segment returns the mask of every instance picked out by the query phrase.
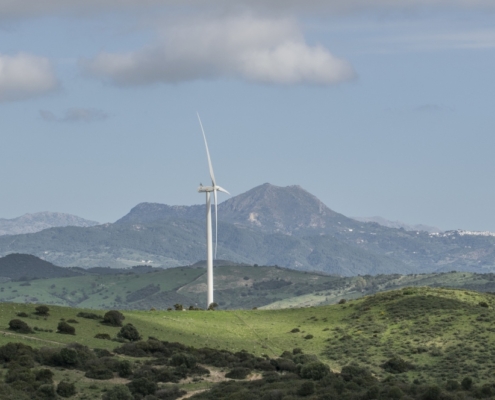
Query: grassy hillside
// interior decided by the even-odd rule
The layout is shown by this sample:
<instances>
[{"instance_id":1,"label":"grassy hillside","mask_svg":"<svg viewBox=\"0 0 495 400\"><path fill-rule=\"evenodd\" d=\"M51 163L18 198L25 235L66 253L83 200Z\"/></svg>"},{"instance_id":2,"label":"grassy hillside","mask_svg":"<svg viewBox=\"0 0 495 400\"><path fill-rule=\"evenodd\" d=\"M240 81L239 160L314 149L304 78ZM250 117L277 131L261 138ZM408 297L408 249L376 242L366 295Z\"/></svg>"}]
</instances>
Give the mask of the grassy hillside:
<instances>
[{"instance_id":1,"label":"grassy hillside","mask_svg":"<svg viewBox=\"0 0 495 400\"><path fill-rule=\"evenodd\" d=\"M390 374L380 366L386 361L397 356L415 367L401 375L410 380L443 382L449 379L460 379L469 375L479 382L490 381L495 363L492 357L495 353L495 296L462 290L421 288L405 288L362 298L339 305L281 310L195 311L125 311L126 321L136 326L144 337L151 336L168 341L176 341L196 347L209 347L234 351L244 350L259 355L277 356L296 347L317 355L337 371L352 362L367 366L377 377L384 378ZM60 345L74 341L88 346L112 350L115 346L114 342L94 338L95 333L107 333L114 338L119 328L106 326L97 321L77 317L78 309L51 306L50 317L44 318L33 315L34 304L5 304L0 305L0 326L4 335L0 337L0 346L15 339L39 348L51 343ZM75 337L52 332L18 335L7 331L8 322L20 312L25 312L30 316L23 319L32 327L45 330L55 330L60 318L77 320Z\"/></svg>"},{"instance_id":2,"label":"grassy hillside","mask_svg":"<svg viewBox=\"0 0 495 400\"><path fill-rule=\"evenodd\" d=\"M219 304L221 309L248 309L257 308L272 309L335 304L342 299L355 299L378 292L410 286L425 286L459 288L488 292L495 292L495 275L458 272L435 274L358 276L354 277L340 277L307 272L303 272L272 266L236 266L223 265L215 267L215 299ZM206 279L205 268L198 266L165 269L137 268L122 270L120 274L106 274L107 269L103 269L104 275L85 275L74 277L12 282L0 282L0 301L20 303L39 303L99 309L166 309L178 303L188 306L204 307L206 296Z\"/></svg>"}]
</instances>

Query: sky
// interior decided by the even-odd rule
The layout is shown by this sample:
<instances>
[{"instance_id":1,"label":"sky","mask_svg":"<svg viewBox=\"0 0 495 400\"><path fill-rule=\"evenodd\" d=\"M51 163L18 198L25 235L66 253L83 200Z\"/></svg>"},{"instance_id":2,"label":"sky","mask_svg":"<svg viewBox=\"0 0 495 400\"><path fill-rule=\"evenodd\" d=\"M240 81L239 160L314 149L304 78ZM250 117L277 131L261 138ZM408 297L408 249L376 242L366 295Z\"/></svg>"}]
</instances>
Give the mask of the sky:
<instances>
[{"instance_id":1,"label":"sky","mask_svg":"<svg viewBox=\"0 0 495 400\"><path fill-rule=\"evenodd\" d=\"M266 182L279 186L300 185L332 209L348 216L380 216L409 223L424 223L444 229L495 230L495 158L492 153L495 146L495 3L491 0L324 0L209 0L72 0L20 1L0 0L0 218L13 218L28 212L49 211L65 212L101 222L114 222L141 201L178 205L201 204L205 199L197 191L198 183L209 184L207 161L196 113L200 114L207 137L217 182L234 196Z\"/></svg>"}]
</instances>

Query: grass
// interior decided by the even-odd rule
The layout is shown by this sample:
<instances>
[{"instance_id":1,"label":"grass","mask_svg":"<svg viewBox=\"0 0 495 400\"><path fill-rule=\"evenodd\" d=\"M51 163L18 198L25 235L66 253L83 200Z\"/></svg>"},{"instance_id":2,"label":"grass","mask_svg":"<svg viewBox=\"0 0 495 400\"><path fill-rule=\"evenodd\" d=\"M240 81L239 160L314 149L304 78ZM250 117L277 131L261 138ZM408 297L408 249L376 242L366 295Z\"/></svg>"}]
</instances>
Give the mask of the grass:
<instances>
[{"instance_id":1,"label":"grass","mask_svg":"<svg viewBox=\"0 0 495 400\"><path fill-rule=\"evenodd\" d=\"M161 340L176 341L196 347L209 347L238 351L242 349L258 355L278 356L284 351L298 347L310 354L315 354L337 371L352 362L368 366L376 376L383 378L390 375L379 366L392 357L399 357L413 364L416 368L401 375L411 380L443 382L450 378L460 380L465 376L471 376L478 382L490 381L495 363L495 297L488 294L452 289L406 288L365 297L340 305L272 310L200 311L124 311L125 323L134 323L144 338L152 336ZM0 345L13 341L21 341L35 347L62 345L75 341L93 348L114 349L118 343L93 338L96 333L107 333L113 338L120 329L103 325L97 321L77 317L78 309L50 306L50 316L45 319L32 315L35 305L4 303L0 305L0 330L6 334L0 336ZM58 322L61 318L78 320L75 336L44 332L28 335L8 335L8 323L19 312L26 312L30 317L22 319L32 327L55 330ZM488 307L481 307L479 302L486 302ZM297 327L299 332L291 333Z\"/></svg>"}]
</instances>

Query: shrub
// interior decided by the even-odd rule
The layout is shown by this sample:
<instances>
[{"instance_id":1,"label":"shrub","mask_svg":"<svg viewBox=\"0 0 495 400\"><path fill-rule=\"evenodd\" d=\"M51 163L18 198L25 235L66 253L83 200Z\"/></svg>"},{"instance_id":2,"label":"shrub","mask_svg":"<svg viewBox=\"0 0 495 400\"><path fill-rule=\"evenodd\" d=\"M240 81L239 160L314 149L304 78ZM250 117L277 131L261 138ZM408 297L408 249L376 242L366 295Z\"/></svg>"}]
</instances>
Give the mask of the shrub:
<instances>
[{"instance_id":1,"label":"shrub","mask_svg":"<svg viewBox=\"0 0 495 400\"><path fill-rule=\"evenodd\" d=\"M174 305L174 309L177 311L182 311L183 309L183 305L179 303L177 303Z\"/></svg>"},{"instance_id":2,"label":"shrub","mask_svg":"<svg viewBox=\"0 0 495 400\"><path fill-rule=\"evenodd\" d=\"M393 374L397 374L405 372L409 370L414 369L414 366L410 363L406 361L399 357L393 357L380 366L388 372L389 372Z\"/></svg>"},{"instance_id":3,"label":"shrub","mask_svg":"<svg viewBox=\"0 0 495 400\"><path fill-rule=\"evenodd\" d=\"M80 312L76 315L79 317L89 319L99 320L103 319L103 317L94 313L82 312Z\"/></svg>"},{"instance_id":4,"label":"shrub","mask_svg":"<svg viewBox=\"0 0 495 400\"><path fill-rule=\"evenodd\" d=\"M196 358L193 356L189 354L183 353L175 353L170 360L170 365L175 366L179 366L183 365L187 368L194 368L196 365Z\"/></svg>"},{"instance_id":5,"label":"shrub","mask_svg":"<svg viewBox=\"0 0 495 400\"><path fill-rule=\"evenodd\" d=\"M19 333L33 333L33 331L26 322L23 321L18 319L14 319L9 322L9 329Z\"/></svg>"},{"instance_id":6,"label":"shrub","mask_svg":"<svg viewBox=\"0 0 495 400\"><path fill-rule=\"evenodd\" d=\"M74 319L70 319L66 321L69 323L78 323L78 321Z\"/></svg>"},{"instance_id":7,"label":"shrub","mask_svg":"<svg viewBox=\"0 0 495 400\"><path fill-rule=\"evenodd\" d=\"M343 299L339 300L338 304L344 304L348 301L346 299Z\"/></svg>"},{"instance_id":8,"label":"shrub","mask_svg":"<svg viewBox=\"0 0 495 400\"><path fill-rule=\"evenodd\" d=\"M37 392L38 396L44 399L56 399L56 395L55 388L52 384L42 384L37 390Z\"/></svg>"},{"instance_id":9,"label":"shrub","mask_svg":"<svg viewBox=\"0 0 495 400\"><path fill-rule=\"evenodd\" d=\"M132 342L134 341L138 341L142 338L141 337L137 329L131 324L125 324L127 325L123 326L117 335L117 337L121 338L126 339Z\"/></svg>"},{"instance_id":10,"label":"shrub","mask_svg":"<svg viewBox=\"0 0 495 400\"><path fill-rule=\"evenodd\" d=\"M53 383L53 377L54 375L52 371L48 369L44 368L37 371L36 370L36 375L35 377L36 381L44 383L49 383L49 384Z\"/></svg>"},{"instance_id":11,"label":"shrub","mask_svg":"<svg viewBox=\"0 0 495 400\"><path fill-rule=\"evenodd\" d=\"M122 322L125 318L123 314L116 310L110 310L104 315L103 319L103 323L113 326L120 327L122 326Z\"/></svg>"},{"instance_id":12,"label":"shrub","mask_svg":"<svg viewBox=\"0 0 495 400\"><path fill-rule=\"evenodd\" d=\"M57 327L57 333L75 335L75 328L64 321L60 321Z\"/></svg>"},{"instance_id":13,"label":"shrub","mask_svg":"<svg viewBox=\"0 0 495 400\"><path fill-rule=\"evenodd\" d=\"M310 334L309 334L305 336L304 335L304 339L308 340L313 338L314 336Z\"/></svg>"},{"instance_id":14,"label":"shrub","mask_svg":"<svg viewBox=\"0 0 495 400\"><path fill-rule=\"evenodd\" d=\"M473 385L473 381L472 378L468 377L466 377L462 380L461 385L464 390L469 390L471 389Z\"/></svg>"},{"instance_id":15,"label":"shrub","mask_svg":"<svg viewBox=\"0 0 495 400\"><path fill-rule=\"evenodd\" d=\"M133 394L140 394L144 396L155 393L158 387L156 383L152 381L145 377L137 378L133 380L127 385Z\"/></svg>"},{"instance_id":16,"label":"shrub","mask_svg":"<svg viewBox=\"0 0 495 400\"><path fill-rule=\"evenodd\" d=\"M28 317L28 314L24 312L20 312L16 314L19 318L20 317L24 318Z\"/></svg>"},{"instance_id":17,"label":"shrub","mask_svg":"<svg viewBox=\"0 0 495 400\"><path fill-rule=\"evenodd\" d=\"M232 379L244 379L249 375L251 371L248 368L236 367L226 374L225 377Z\"/></svg>"},{"instance_id":18,"label":"shrub","mask_svg":"<svg viewBox=\"0 0 495 400\"><path fill-rule=\"evenodd\" d=\"M102 396L102 400L134 400L134 397L127 386L123 385L118 385L109 390Z\"/></svg>"},{"instance_id":19,"label":"shrub","mask_svg":"<svg viewBox=\"0 0 495 400\"><path fill-rule=\"evenodd\" d=\"M106 340L111 340L111 336L109 334L105 333L99 333L95 335L94 338Z\"/></svg>"},{"instance_id":20,"label":"shrub","mask_svg":"<svg viewBox=\"0 0 495 400\"><path fill-rule=\"evenodd\" d=\"M300 373L301 377L305 379L318 380L322 379L330 373L330 369L327 365L320 362L314 362L303 365Z\"/></svg>"},{"instance_id":21,"label":"shrub","mask_svg":"<svg viewBox=\"0 0 495 400\"><path fill-rule=\"evenodd\" d=\"M59 354L60 360L62 365L67 366L73 366L77 365L79 361L78 352L74 349L66 347L66 348L61 349Z\"/></svg>"},{"instance_id":22,"label":"shrub","mask_svg":"<svg viewBox=\"0 0 495 400\"><path fill-rule=\"evenodd\" d=\"M315 385L314 383L310 381L306 381L300 386L297 392L298 395L303 396L308 396L314 393L315 391Z\"/></svg>"},{"instance_id":23,"label":"shrub","mask_svg":"<svg viewBox=\"0 0 495 400\"><path fill-rule=\"evenodd\" d=\"M422 396L422 400L437 400L441 398L442 391L441 390L438 386L428 386L424 392Z\"/></svg>"},{"instance_id":24,"label":"shrub","mask_svg":"<svg viewBox=\"0 0 495 400\"><path fill-rule=\"evenodd\" d=\"M290 331L292 333L296 333L300 332L300 329L299 328L295 328Z\"/></svg>"},{"instance_id":25,"label":"shrub","mask_svg":"<svg viewBox=\"0 0 495 400\"><path fill-rule=\"evenodd\" d=\"M41 305L35 308L35 314L42 316L48 316L49 314L49 308L45 305Z\"/></svg>"},{"instance_id":26,"label":"shrub","mask_svg":"<svg viewBox=\"0 0 495 400\"><path fill-rule=\"evenodd\" d=\"M124 360L119 363L118 372L119 376L123 378L125 378L131 375L132 373L132 367L131 363L127 360Z\"/></svg>"},{"instance_id":27,"label":"shrub","mask_svg":"<svg viewBox=\"0 0 495 400\"><path fill-rule=\"evenodd\" d=\"M486 308L490 307L489 306L487 302L483 301L482 301L478 303L479 305L480 306Z\"/></svg>"},{"instance_id":28,"label":"shrub","mask_svg":"<svg viewBox=\"0 0 495 400\"><path fill-rule=\"evenodd\" d=\"M460 388L460 384L457 381L453 380L448 380L446 383L446 389L449 391L455 391L459 389Z\"/></svg>"},{"instance_id":29,"label":"shrub","mask_svg":"<svg viewBox=\"0 0 495 400\"><path fill-rule=\"evenodd\" d=\"M76 389L74 383L71 383L66 381L62 381L58 383L57 390L56 390L58 395L65 398L68 398L76 394Z\"/></svg>"}]
</instances>

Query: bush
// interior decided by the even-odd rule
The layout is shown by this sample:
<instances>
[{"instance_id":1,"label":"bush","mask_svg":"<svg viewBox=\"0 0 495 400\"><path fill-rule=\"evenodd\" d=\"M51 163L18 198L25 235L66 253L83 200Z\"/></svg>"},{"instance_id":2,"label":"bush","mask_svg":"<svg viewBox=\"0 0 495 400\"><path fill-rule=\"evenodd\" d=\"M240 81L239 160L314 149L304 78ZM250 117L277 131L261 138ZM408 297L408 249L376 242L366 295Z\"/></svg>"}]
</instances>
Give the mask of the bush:
<instances>
[{"instance_id":1,"label":"bush","mask_svg":"<svg viewBox=\"0 0 495 400\"><path fill-rule=\"evenodd\" d=\"M422 400L437 400L441 398L442 391L441 390L438 386L428 386L424 392L422 396Z\"/></svg>"},{"instance_id":2,"label":"bush","mask_svg":"<svg viewBox=\"0 0 495 400\"><path fill-rule=\"evenodd\" d=\"M74 383L72 383L65 381L60 381L57 387L57 394L61 396L61 397L68 398L76 394L76 389Z\"/></svg>"},{"instance_id":3,"label":"bush","mask_svg":"<svg viewBox=\"0 0 495 400\"><path fill-rule=\"evenodd\" d=\"M194 368L196 365L196 358L193 356L189 354L183 353L175 353L170 360L170 365L178 367L183 365L187 368Z\"/></svg>"},{"instance_id":4,"label":"bush","mask_svg":"<svg viewBox=\"0 0 495 400\"><path fill-rule=\"evenodd\" d=\"M133 394L140 394L144 396L155 393L158 387L156 383L152 381L145 377L137 378L133 380L127 385Z\"/></svg>"},{"instance_id":5,"label":"bush","mask_svg":"<svg viewBox=\"0 0 495 400\"><path fill-rule=\"evenodd\" d=\"M111 340L111 336L109 334L105 333L99 333L95 335L94 338L106 340Z\"/></svg>"},{"instance_id":6,"label":"bush","mask_svg":"<svg viewBox=\"0 0 495 400\"><path fill-rule=\"evenodd\" d=\"M123 385L118 385L120 386L115 386L111 389L106 392L102 397L102 400L134 400L134 397L127 386Z\"/></svg>"},{"instance_id":7,"label":"bush","mask_svg":"<svg viewBox=\"0 0 495 400\"><path fill-rule=\"evenodd\" d=\"M130 377L128 376L132 375L132 367L131 363L127 360L124 360L119 363L118 372L119 376L123 378Z\"/></svg>"},{"instance_id":8,"label":"bush","mask_svg":"<svg viewBox=\"0 0 495 400\"><path fill-rule=\"evenodd\" d=\"M308 396L314 393L315 391L315 385L314 383L310 381L305 381L300 387L297 392L298 395L303 396Z\"/></svg>"},{"instance_id":9,"label":"bush","mask_svg":"<svg viewBox=\"0 0 495 400\"><path fill-rule=\"evenodd\" d=\"M292 333L296 333L300 332L300 329L298 328L293 328L290 332Z\"/></svg>"},{"instance_id":10,"label":"bush","mask_svg":"<svg viewBox=\"0 0 495 400\"><path fill-rule=\"evenodd\" d=\"M110 310L104 315L103 319L103 323L113 326L120 327L122 326L122 322L125 318L123 314L116 310Z\"/></svg>"},{"instance_id":11,"label":"bush","mask_svg":"<svg viewBox=\"0 0 495 400\"><path fill-rule=\"evenodd\" d=\"M45 305L41 305L35 308L35 314L42 316L48 316L49 314L49 308Z\"/></svg>"},{"instance_id":12,"label":"bush","mask_svg":"<svg viewBox=\"0 0 495 400\"><path fill-rule=\"evenodd\" d=\"M54 386L51 384L43 384L37 389L37 393L40 398L45 399L56 399L56 394Z\"/></svg>"},{"instance_id":13,"label":"bush","mask_svg":"<svg viewBox=\"0 0 495 400\"><path fill-rule=\"evenodd\" d=\"M313 338L314 336L310 334L309 334L305 336L304 335L304 339L308 340Z\"/></svg>"},{"instance_id":14,"label":"bush","mask_svg":"<svg viewBox=\"0 0 495 400\"><path fill-rule=\"evenodd\" d=\"M490 307L489 306L487 302L483 301L481 301L480 303L479 301L479 306L486 308Z\"/></svg>"},{"instance_id":15,"label":"bush","mask_svg":"<svg viewBox=\"0 0 495 400\"><path fill-rule=\"evenodd\" d=\"M70 325L66 322L64 321L60 321L57 327L57 333L75 335L75 327L74 327Z\"/></svg>"},{"instance_id":16,"label":"bush","mask_svg":"<svg viewBox=\"0 0 495 400\"><path fill-rule=\"evenodd\" d=\"M237 368L234 368L224 376L231 379L244 379L249 375L251 371L249 369L240 367L235 367Z\"/></svg>"},{"instance_id":17,"label":"bush","mask_svg":"<svg viewBox=\"0 0 495 400\"><path fill-rule=\"evenodd\" d=\"M393 357L387 361L383 364L380 366L388 372L393 374L397 374L405 372L415 368L414 367L411 363L410 363L406 361L399 357Z\"/></svg>"},{"instance_id":18,"label":"bush","mask_svg":"<svg viewBox=\"0 0 495 400\"><path fill-rule=\"evenodd\" d=\"M320 362L313 362L302 366L300 374L302 378L306 379L317 380L321 380L330 373L330 369L327 365Z\"/></svg>"},{"instance_id":19,"label":"bush","mask_svg":"<svg viewBox=\"0 0 495 400\"><path fill-rule=\"evenodd\" d=\"M16 314L19 318L20 317L24 318L28 317L28 314L24 312L20 312Z\"/></svg>"},{"instance_id":20,"label":"bush","mask_svg":"<svg viewBox=\"0 0 495 400\"><path fill-rule=\"evenodd\" d=\"M464 390L469 390L471 389L473 385L473 381L472 378L468 377L466 377L462 380L461 385Z\"/></svg>"},{"instance_id":21,"label":"bush","mask_svg":"<svg viewBox=\"0 0 495 400\"><path fill-rule=\"evenodd\" d=\"M141 337L137 329L131 324L125 324L127 325L123 326L117 335L117 337L121 338L126 339L132 342L141 340Z\"/></svg>"},{"instance_id":22,"label":"bush","mask_svg":"<svg viewBox=\"0 0 495 400\"><path fill-rule=\"evenodd\" d=\"M460 384L457 381L453 380L448 380L446 383L446 389L449 391L455 391L459 389L460 388Z\"/></svg>"},{"instance_id":23,"label":"bush","mask_svg":"<svg viewBox=\"0 0 495 400\"><path fill-rule=\"evenodd\" d=\"M36 381L44 383L49 384L53 383L53 378L54 374L51 370L44 368L46 369L41 369L37 371L36 370L36 375L35 377Z\"/></svg>"},{"instance_id":24,"label":"bush","mask_svg":"<svg viewBox=\"0 0 495 400\"><path fill-rule=\"evenodd\" d=\"M18 319L14 319L9 322L9 329L16 332L21 333L33 333L33 331L26 322L23 321Z\"/></svg>"},{"instance_id":25,"label":"bush","mask_svg":"<svg viewBox=\"0 0 495 400\"><path fill-rule=\"evenodd\" d=\"M82 312L80 312L76 315L79 317L89 319L99 320L103 319L103 317L94 313Z\"/></svg>"},{"instance_id":26,"label":"bush","mask_svg":"<svg viewBox=\"0 0 495 400\"><path fill-rule=\"evenodd\" d=\"M338 304L345 304L347 302L346 299L343 299L339 300Z\"/></svg>"}]
</instances>

